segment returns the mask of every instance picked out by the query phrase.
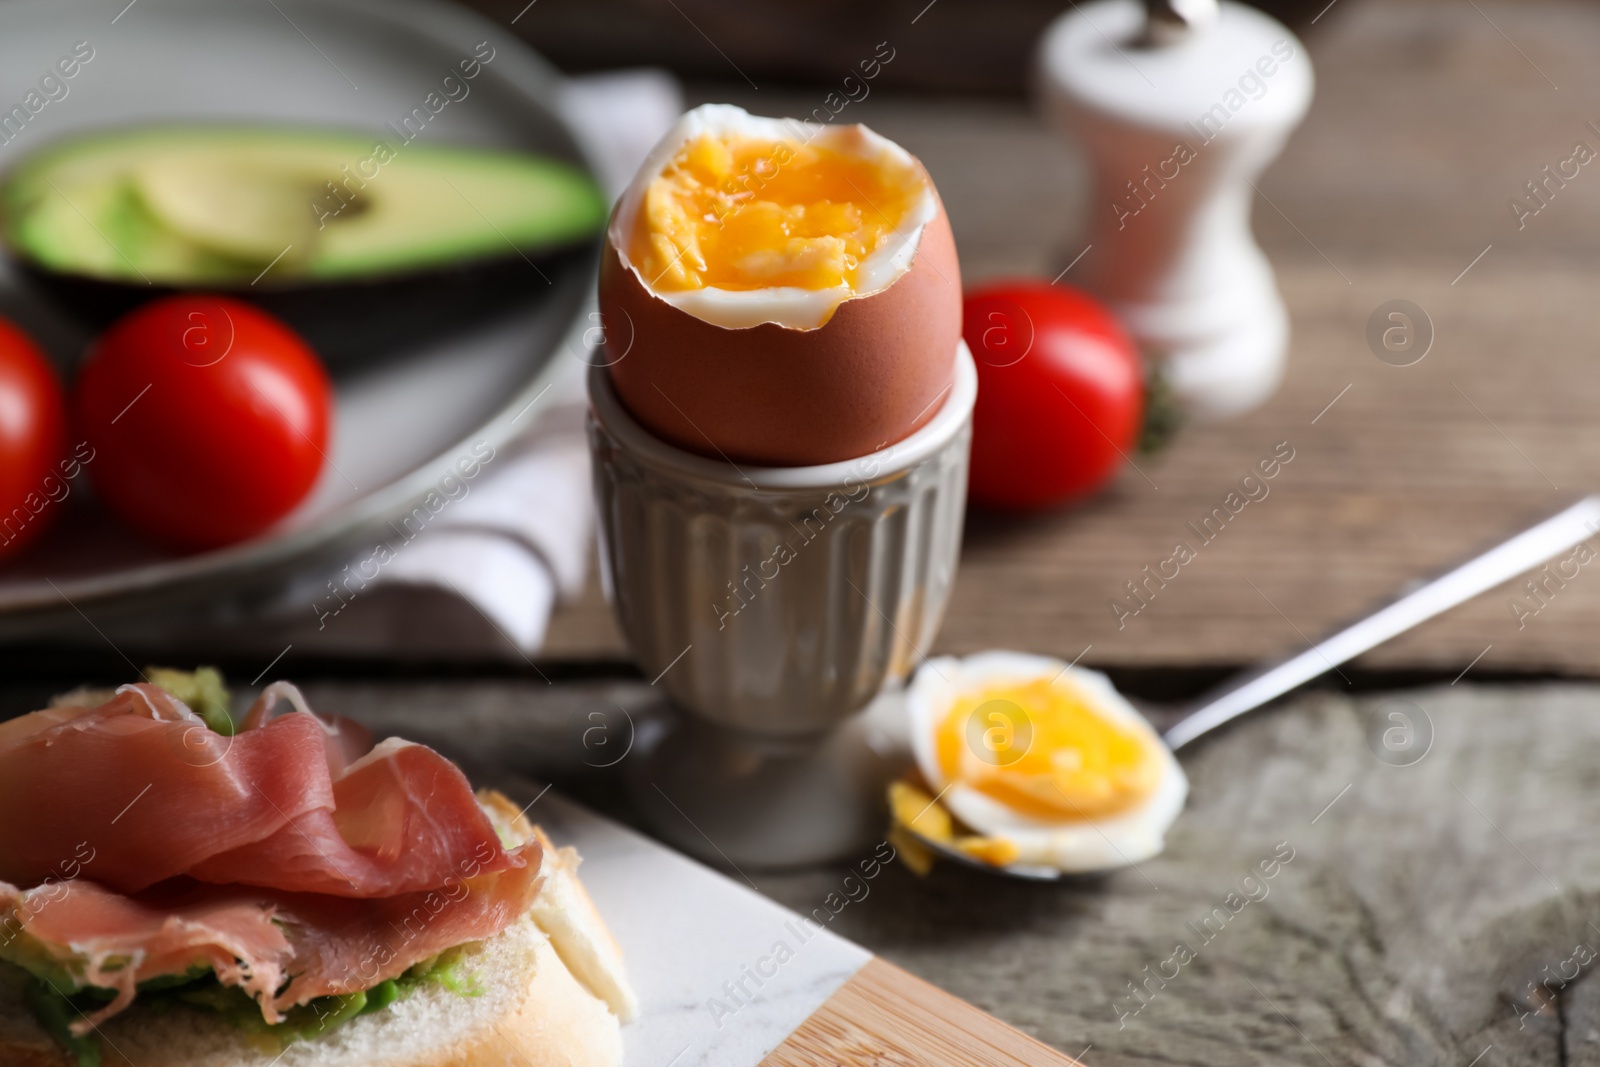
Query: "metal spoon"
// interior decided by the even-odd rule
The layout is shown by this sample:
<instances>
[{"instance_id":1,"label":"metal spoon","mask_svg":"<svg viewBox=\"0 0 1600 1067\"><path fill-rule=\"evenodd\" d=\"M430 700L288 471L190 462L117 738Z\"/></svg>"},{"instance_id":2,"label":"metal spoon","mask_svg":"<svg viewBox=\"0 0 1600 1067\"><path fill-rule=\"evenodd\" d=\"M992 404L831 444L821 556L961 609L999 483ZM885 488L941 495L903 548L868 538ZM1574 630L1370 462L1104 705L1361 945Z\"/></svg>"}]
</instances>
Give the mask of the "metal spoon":
<instances>
[{"instance_id":1,"label":"metal spoon","mask_svg":"<svg viewBox=\"0 0 1600 1067\"><path fill-rule=\"evenodd\" d=\"M1591 495L1441 576L1404 595L1372 615L1328 637L1302 653L1246 673L1202 698L1162 735L1174 752L1224 725L1423 622L1549 560L1600 531L1600 495ZM1003 867L983 863L944 843L936 841L899 824L942 858L989 873L1034 881L1101 875L1112 869L1065 874L1052 868L1018 865Z\"/></svg>"}]
</instances>

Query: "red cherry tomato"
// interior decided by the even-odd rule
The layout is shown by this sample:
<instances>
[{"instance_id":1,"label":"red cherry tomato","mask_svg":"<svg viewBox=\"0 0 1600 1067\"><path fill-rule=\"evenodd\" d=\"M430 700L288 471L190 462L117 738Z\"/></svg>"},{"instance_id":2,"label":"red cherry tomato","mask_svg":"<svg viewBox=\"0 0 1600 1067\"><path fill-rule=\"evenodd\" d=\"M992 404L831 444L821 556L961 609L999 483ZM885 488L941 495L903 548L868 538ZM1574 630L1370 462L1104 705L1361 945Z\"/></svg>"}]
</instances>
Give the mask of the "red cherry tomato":
<instances>
[{"instance_id":1,"label":"red cherry tomato","mask_svg":"<svg viewBox=\"0 0 1600 1067\"><path fill-rule=\"evenodd\" d=\"M162 542L182 548L210 548L243 540L269 527L302 500L316 482L323 464L331 420L331 386L320 361L300 337L271 315L237 300L180 294L144 305L117 321L98 339L76 379L73 410L97 455L89 470L95 489L107 506L129 525Z\"/></svg>"},{"instance_id":2,"label":"red cherry tomato","mask_svg":"<svg viewBox=\"0 0 1600 1067\"><path fill-rule=\"evenodd\" d=\"M1016 281L978 287L969 293L964 303L964 335L976 361L979 385L974 417L969 491L974 502L1003 509L1039 509L1085 495L1107 482L1135 446L1141 430L1144 400L1142 368L1137 348L1107 308L1077 290L1035 281Z\"/></svg>"},{"instance_id":3,"label":"red cherry tomato","mask_svg":"<svg viewBox=\"0 0 1600 1067\"><path fill-rule=\"evenodd\" d=\"M65 480L58 466L65 451L65 403L62 389L55 373L37 346L17 328L0 318L0 557L17 551L38 536L59 511L58 501L64 497Z\"/></svg>"}]
</instances>

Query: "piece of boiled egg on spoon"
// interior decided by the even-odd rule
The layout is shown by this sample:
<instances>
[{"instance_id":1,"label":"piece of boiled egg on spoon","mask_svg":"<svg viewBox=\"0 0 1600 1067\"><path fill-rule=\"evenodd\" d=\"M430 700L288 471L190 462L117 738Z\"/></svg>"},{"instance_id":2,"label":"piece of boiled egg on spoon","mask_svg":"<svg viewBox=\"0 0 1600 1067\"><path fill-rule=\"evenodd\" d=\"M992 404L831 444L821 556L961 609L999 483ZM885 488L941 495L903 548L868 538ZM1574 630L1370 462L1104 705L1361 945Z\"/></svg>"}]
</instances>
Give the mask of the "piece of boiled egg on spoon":
<instances>
[{"instance_id":1,"label":"piece of boiled egg on spoon","mask_svg":"<svg viewBox=\"0 0 1600 1067\"><path fill-rule=\"evenodd\" d=\"M911 747L922 782L900 781L890 787L894 821L928 843L979 862L1038 877L1104 871L1136 864L1161 852L1165 833L1183 809L1189 784L1175 756L1148 722L1102 674L1046 657L996 651L959 659L946 657L925 662L905 695Z\"/></svg>"},{"instance_id":2,"label":"piece of boiled egg on spoon","mask_svg":"<svg viewBox=\"0 0 1600 1067\"><path fill-rule=\"evenodd\" d=\"M1183 807L1188 784L1172 752L1394 637L1589 540L1600 521L1600 495L1590 495L1294 655L1250 671L1199 701L1160 737L1103 675L1048 658L1003 652L927 661L901 699L909 713L896 718L910 729L910 745L924 782L901 781L890 787L893 838L914 867L925 870L935 852L996 873L1041 880L1129 865L1160 852L1164 835ZM1392 745L1388 730L1374 743L1414 761L1427 754ZM1410 731L1404 745L1431 744L1431 732ZM957 819L973 832L957 833Z\"/></svg>"}]
</instances>

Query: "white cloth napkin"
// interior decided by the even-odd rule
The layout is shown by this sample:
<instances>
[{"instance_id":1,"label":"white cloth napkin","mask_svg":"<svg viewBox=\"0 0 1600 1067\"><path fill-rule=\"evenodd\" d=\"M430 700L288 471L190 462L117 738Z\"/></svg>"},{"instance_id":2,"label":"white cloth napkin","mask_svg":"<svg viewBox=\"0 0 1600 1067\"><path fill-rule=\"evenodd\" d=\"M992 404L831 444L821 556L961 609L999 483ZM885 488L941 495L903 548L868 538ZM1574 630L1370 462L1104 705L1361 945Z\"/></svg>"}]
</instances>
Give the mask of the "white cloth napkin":
<instances>
[{"instance_id":1,"label":"white cloth napkin","mask_svg":"<svg viewBox=\"0 0 1600 1067\"><path fill-rule=\"evenodd\" d=\"M474 612L525 655L541 648L550 614L559 599L581 593L594 534L594 520L585 429L585 365L579 360L561 360L558 378L540 403L541 415L528 432L504 450L469 495L442 513L377 576L336 627L320 628L316 641L326 650L331 636L342 651L408 652L410 646L426 641L428 653L443 651L437 643L441 629L471 632ZM657 70L635 70L573 78L566 85L559 105L595 165L599 181L612 199L621 192L646 154L682 111L682 93L672 76ZM465 602L472 612L454 611L440 596ZM441 614L454 618L456 625L440 627Z\"/></svg>"}]
</instances>

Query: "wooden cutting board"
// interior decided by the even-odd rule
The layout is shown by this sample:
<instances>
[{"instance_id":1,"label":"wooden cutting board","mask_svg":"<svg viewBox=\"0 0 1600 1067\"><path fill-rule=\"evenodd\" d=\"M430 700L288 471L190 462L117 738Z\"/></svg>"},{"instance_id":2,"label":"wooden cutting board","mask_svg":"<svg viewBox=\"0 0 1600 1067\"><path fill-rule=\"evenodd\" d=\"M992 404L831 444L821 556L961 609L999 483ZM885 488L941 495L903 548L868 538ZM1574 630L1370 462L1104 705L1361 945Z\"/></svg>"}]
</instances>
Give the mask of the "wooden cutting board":
<instances>
[{"instance_id":1,"label":"wooden cutting board","mask_svg":"<svg viewBox=\"0 0 1600 1067\"><path fill-rule=\"evenodd\" d=\"M813 1067L825 1064L895 1067L959 1065L1079 1065L1077 1061L1003 1023L996 1018L877 957L871 958L762 1061L762 1067Z\"/></svg>"},{"instance_id":2,"label":"wooden cutting board","mask_svg":"<svg viewBox=\"0 0 1600 1067\"><path fill-rule=\"evenodd\" d=\"M526 780L500 779L499 783L559 845L575 845L583 857L582 878L622 946L641 1005L640 1017L624 1028L626 1067L1010 1067L1071 1067L1077 1062L829 931L826 926L849 888L841 883L840 896L818 901L809 919L776 904L736 878L725 876Z\"/></svg>"}]
</instances>

